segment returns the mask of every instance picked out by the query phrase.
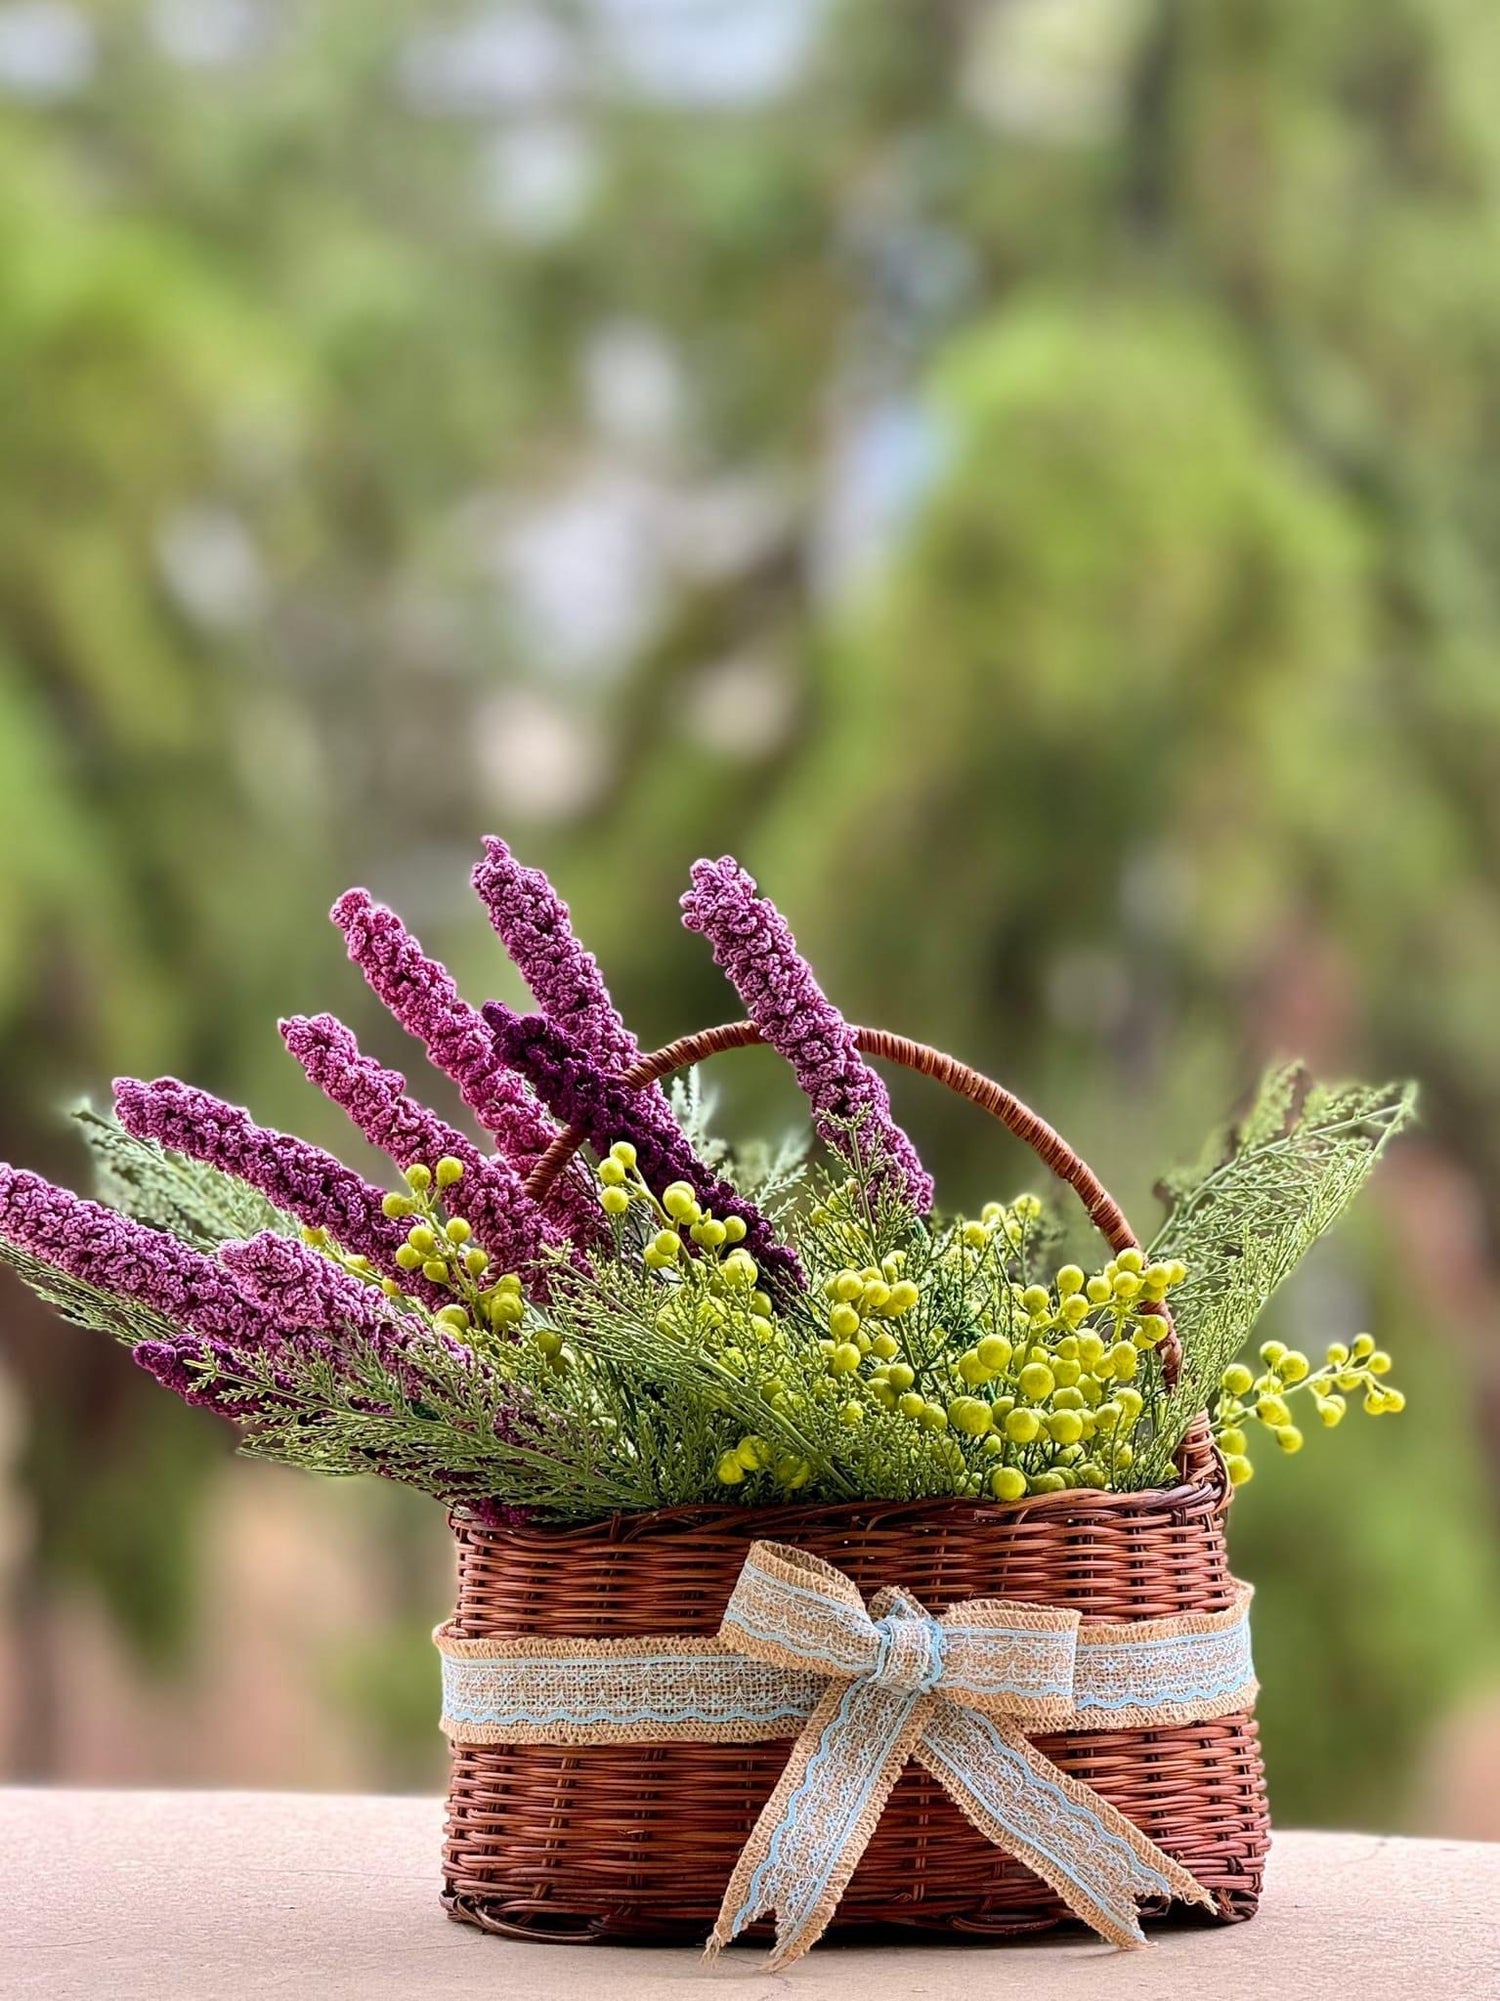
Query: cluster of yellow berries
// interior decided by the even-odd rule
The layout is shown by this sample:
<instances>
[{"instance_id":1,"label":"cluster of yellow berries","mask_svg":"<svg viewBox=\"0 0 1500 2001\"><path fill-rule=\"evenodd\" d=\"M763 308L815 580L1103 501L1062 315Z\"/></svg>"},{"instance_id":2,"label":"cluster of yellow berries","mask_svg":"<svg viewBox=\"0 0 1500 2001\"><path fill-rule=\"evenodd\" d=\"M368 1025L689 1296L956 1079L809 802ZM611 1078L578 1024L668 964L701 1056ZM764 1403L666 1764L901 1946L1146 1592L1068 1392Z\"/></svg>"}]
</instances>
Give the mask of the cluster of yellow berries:
<instances>
[{"instance_id":1,"label":"cluster of yellow berries","mask_svg":"<svg viewBox=\"0 0 1500 2001\"><path fill-rule=\"evenodd\" d=\"M1126 1247L1092 1275L1069 1262L1046 1284L1031 1281L1030 1233L1042 1214L1035 1197L994 1204L945 1231L930 1255L911 1246L870 1263L848 1254L860 1240L860 1218L833 1192L815 1214L826 1277L795 1311L779 1312L763 1289L739 1217L715 1217L685 1181L654 1194L639 1173L634 1146L620 1141L598 1163L599 1203L614 1223L639 1215L638 1257L663 1288L653 1312L657 1332L698 1344L788 1423L786 1438L747 1432L713 1459L717 1484L729 1489L765 1481L790 1494L810 1485L841 1457L840 1431L873 1450L927 1465L951 1491L1008 1502L1070 1488L1117 1489L1134 1464L1143 1417L1162 1385L1151 1356L1169 1332L1165 1302L1187 1277L1187 1266ZM1273 1341L1260 1349L1261 1374L1237 1363L1224 1372L1214 1414L1215 1433L1236 1484L1251 1477L1245 1427L1261 1423L1289 1453L1303 1444L1287 1398L1303 1391L1324 1425L1338 1424L1353 1393L1371 1413L1400 1410L1405 1400L1384 1382L1391 1360L1363 1334L1352 1345L1334 1344L1315 1371L1304 1354ZM430 1278L453 1261L429 1218L411 1246ZM560 1336L544 1329L531 1340L553 1343L559 1368L569 1360Z\"/></svg>"},{"instance_id":2,"label":"cluster of yellow berries","mask_svg":"<svg viewBox=\"0 0 1500 2001\"><path fill-rule=\"evenodd\" d=\"M738 1486L753 1474L768 1472L781 1488L789 1492L795 1492L806 1486L813 1476L813 1462L803 1455L788 1451L777 1452L765 1438L748 1434L734 1446L720 1454L715 1467L716 1479L724 1486Z\"/></svg>"},{"instance_id":3,"label":"cluster of yellow berries","mask_svg":"<svg viewBox=\"0 0 1500 2001\"><path fill-rule=\"evenodd\" d=\"M411 1219L406 1241L395 1250L394 1261L400 1270L454 1294L453 1300L435 1311L435 1322L466 1340L484 1332L511 1333L523 1323L526 1311L520 1278L514 1272L489 1280L490 1254L474 1242L472 1227L465 1217L445 1214L442 1197L464 1179L464 1163L451 1155L440 1158L432 1168L416 1162L404 1172L408 1193L389 1193L382 1202L383 1211L388 1219ZM382 1290L395 1301L407 1297L398 1279L380 1280Z\"/></svg>"},{"instance_id":4,"label":"cluster of yellow berries","mask_svg":"<svg viewBox=\"0 0 1500 2001\"><path fill-rule=\"evenodd\" d=\"M1405 1406L1405 1394L1383 1382L1392 1367L1391 1356L1376 1346L1372 1336L1362 1333L1350 1344L1334 1343L1327 1348L1325 1362L1314 1371L1307 1355L1276 1340L1263 1344L1258 1352L1264 1371L1257 1377L1248 1365L1235 1363L1224 1370L1213 1414L1213 1429L1232 1483L1240 1486L1253 1477L1246 1426L1253 1421L1269 1430L1283 1452L1296 1453L1305 1441L1287 1400L1294 1393L1307 1393L1321 1423L1330 1429L1343 1420L1349 1395L1358 1394L1368 1415L1399 1413Z\"/></svg>"},{"instance_id":5,"label":"cluster of yellow berries","mask_svg":"<svg viewBox=\"0 0 1500 2001\"><path fill-rule=\"evenodd\" d=\"M1103 1489L1129 1469L1134 1456L1131 1438L1145 1401L1133 1384L1144 1355L1165 1337L1168 1322L1155 1310L1187 1275L1181 1264L1149 1264L1140 1251L1129 1248L1091 1277L1076 1265L1063 1265L1051 1286L1016 1284L1008 1275L1009 1264L1041 1210L1034 1197L1009 1205L989 1204L978 1219L959 1224L926 1281L926 1297L950 1308L967 1293L966 1324L990 1330L960 1347L924 1306L924 1288L904 1276L906 1259L897 1251L877 1265L838 1270L823 1282L827 1333L818 1343L827 1374L841 1386L840 1422L851 1427L865 1424L871 1409L912 1423L952 1474L957 1490L1006 1500L1078 1486Z\"/></svg>"},{"instance_id":6,"label":"cluster of yellow berries","mask_svg":"<svg viewBox=\"0 0 1500 2001\"><path fill-rule=\"evenodd\" d=\"M659 1332L706 1335L725 1332L734 1318L748 1316L748 1331L759 1345L776 1339L771 1298L759 1286L759 1266L742 1244L748 1230L742 1218L732 1215L720 1219L701 1203L687 1181L670 1183L658 1198L638 1173L636 1149L627 1141L616 1142L597 1167L602 1208L616 1222L640 1205L649 1233L639 1256L647 1271L697 1281L691 1288L676 1287L672 1302L655 1316ZM744 1352L731 1346L724 1350L725 1360L743 1366ZM688 1243L700 1253L695 1260L688 1252Z\"/></svg>"},{"instance_id":7,"label":"cluster of yellow berries","mask_svg":"<svg viewBox=\"0 0 1500 2001\"><path fill-rule=\"evenodd\" d=\"M1010 1291L1008 1331L993 1330L947 1360L956 1393L925 1398L912 1387L910 1364L891 1364L872 1382L871 1395L888 1407L894 1389L896 1410L935 1430L952 1429L991 1462L981 1485L999 1501L1075 1487L1104 1489L1128 1471L1135 1457L1131 1438L1146 1401L1134 1384L1143 1357L1166 1337L1167 1321L1154 1309L1187 1274L1181 1265L1148 1265L1141 1252L1128 1248L1092 1277L1071 1263L1060 1268L1051 1287L1034 1284ZM1016 1225L1030 1220L1017 1203L1008 1211L994 1205L959 1233L964 1252L984 1252L995 1237L1013 1247ZM971 1471L966 1485L979 1486Z\"/></svg>"},{"instance_id":8,"label":"cluster of yellow berries","mask_svg":"<svg viewBox=\"0 0 1500 2001\"><path fill-rule=\"evenodd\" d=\"M779 1375L761 1373L762 1351L787 1345L770 1297L761 1287L758 1263L743 1246L747 1226L739 1216L716 1217L685 1180L669 1184L658 1198L638 1172L636 1147L620 1140L597 1164L601 1208L617 1223L638 1207L648 1232L640 1256L645 1269L672 1282L666 1303L653 1316L657 1331L676 1340L690 1338L710 1346L724 1364L741 1376L755 1375L760 1391L775 1408L791 1410L797 1395ZM786 1492L797 1492L813 1479L814 1462L804 1454L778 1448L759 1436L747 1435L718 1455L714 1468L719 1484L736 1487L754 1475L767 1474ZM758 1353L753 1366L742 1342Z\"/></svg>"},{"instance_id":9,"label":"cluster of yellow berries","mask_svg":"<svg viewBox=\"0 0 1500 2001\"><path fill-rule=\"evenodd\" d=\"M649 1269L661 1270L676 1265L683 1249L680 1230L685 1228L692 1243L703 1250L716 1251L741 1243L747 1233L744 1221L736 1215L718 1219L698 1202L694 1188L684 1180L669 1184L658 1201L637 1170L637 1150L630 1142L617 1141L599 1163L600 1201L605 1214L617 1222L626 1216L633 1205L644 1204L662 1224L645 1247L642 1259Z\"/></svg>"}]
</instances>

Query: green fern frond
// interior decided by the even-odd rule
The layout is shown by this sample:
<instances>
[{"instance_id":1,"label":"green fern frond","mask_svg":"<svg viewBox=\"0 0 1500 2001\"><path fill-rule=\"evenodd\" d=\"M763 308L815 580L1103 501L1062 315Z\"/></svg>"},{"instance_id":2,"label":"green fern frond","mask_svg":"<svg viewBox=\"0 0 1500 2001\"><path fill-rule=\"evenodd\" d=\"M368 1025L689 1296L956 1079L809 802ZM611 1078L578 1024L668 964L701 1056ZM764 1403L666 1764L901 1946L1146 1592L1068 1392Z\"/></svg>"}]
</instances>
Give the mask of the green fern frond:
<instances>
[{"instance_id":1,"label":"green fern frond","mask_svg":"<svg viewBox=\"0 0 1500 2001\"><path fill-rule=\"evenodd\" d=\"M74 1324L107 1334L130 1347L143 1340L170 1340L180 1336L182 1329L157 1311L137 1301L74 1278L0 1238L0 1260L9 1265L29 1288Z\"/></svg>"},{"instance_id":2,"label":"green fern frond","mask_svg":"<svg viewBox=\"0 0 1500 2001\"><path fill-rule=\"evenodd\" d=\"M699 1158L711 1168L722 1170L729 1151L727 1145L712 1129L717 1106L717 1093L702 1081L701 1073L696 1067L672 1078L669 1088L669 1102L674 1116Z\"/></svg>"},{"instance_id":3,"label":"green fern frond","mask_svg":"<svg viewBox=\"0 0 1500 2001\"><path fill-rule=\"evenodd\" d=\"M1158 1417L1155 1449L1138 1462L1134 1484L1149 1485L1164 1476L1167 1460L1193 1416L1210 1402L1224 1368L1237 1357L1263 1308L1315 1243L1342 1217L1389 1143L1413 1116L1416 1092L1412 1084L1317 1086L1299 1064L1269 1070L1245 1119L1217 1135L1194 1166L1167 1177L1158 1188L1170 1210L1149 1251L1152 1260L1180 1260L1188 1267L1188 1280L1174 1297L1172 1310L1185 1355L1179 1384Z\"/></svg>"},{"instance_id":4,"label":"green fern frond","mask_svg":"<svg viewBox=\"0 0 1500 2001\"><path fill-rule=\"evenodd\" d=\"M806 1177L812 1130L787 1132L777 1144L756 1140L738 1149L723 1170L738 1191L774 1218L779 1217L801 1189Z\"/></svg>"}]
</instances>

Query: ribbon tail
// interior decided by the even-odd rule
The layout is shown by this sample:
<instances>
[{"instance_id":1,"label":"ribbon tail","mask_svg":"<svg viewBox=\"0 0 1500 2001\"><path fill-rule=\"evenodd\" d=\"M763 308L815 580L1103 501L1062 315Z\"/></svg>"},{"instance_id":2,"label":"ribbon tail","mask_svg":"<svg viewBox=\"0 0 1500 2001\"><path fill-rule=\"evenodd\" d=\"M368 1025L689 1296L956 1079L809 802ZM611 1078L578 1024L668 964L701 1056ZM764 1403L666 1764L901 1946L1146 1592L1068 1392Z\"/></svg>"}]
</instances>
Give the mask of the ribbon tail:
<instances>
[{"instance_id":1,"label":"ribbon tail","mask_svg":"<svg viewBox=\"0 0 1500 2001\"><path fill-rule=\"evenodd\" d=\"M931 1695L892 1693L863 1680L830 1686L800 1735L784 1772L760 1816L731 1877L707 1951L711 1958L758 1917L775 1912L777 1937L767 1968L786 1966L806 1952L823 1932L878 1822L893 1787L920 1738L934 1704Z\"/></svg>"},{"instance_id":2,"label":"ribbon tail","mask_svg":"<svg viewBox=\"0 0 1500 2001\"><path fill-rule=\"evenodd\" d=\"M1137 1910L1138 1900L1159 1895L1212 1907L1210 1892L1089 1786L1061 1771L1038 1752L1015 1722L995 1719L945 1700L936 1703L915 1752L981 1834L1014 1855L1055 1891L1072 1913L1119 1947L1145 1945Z\"/></svg>"}]
</instances>

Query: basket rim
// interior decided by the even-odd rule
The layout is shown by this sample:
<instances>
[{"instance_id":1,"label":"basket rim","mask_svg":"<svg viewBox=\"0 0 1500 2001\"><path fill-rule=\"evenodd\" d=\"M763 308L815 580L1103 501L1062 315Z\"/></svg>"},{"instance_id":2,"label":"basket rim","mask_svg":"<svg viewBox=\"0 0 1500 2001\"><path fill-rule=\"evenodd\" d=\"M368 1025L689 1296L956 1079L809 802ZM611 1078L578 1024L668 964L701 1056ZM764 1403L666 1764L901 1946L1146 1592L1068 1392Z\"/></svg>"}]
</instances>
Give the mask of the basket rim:
<instances>
[{"instance_id":1,"label":"basket rim","mask_svg":"<svg viewBox=\"0 0 1500 2001\"><path fill-rule=\"evenodd\" d=\"M882 1517L901 1517L888 1525L892 1531L917 1529L925 1522L981 1531L986 1525L1017 1523L1033 1515L1062 1516L1059 1526L1084 1527L1091 1520L1181 1512L1208 1503L1211 1513L1223 1517L1233 1497L1233 1487L1207 1478L1121 1492L1071 1488L1004 1503L978 1497L938 1496L909 1499L867 1499L798 1505L794 1499L766 1506L708 1502L679 1504L659 1509L618 1512L588 1523L495 1523L461 1502L448 1509L448 1520L453 1532L539 1547L594 1543L623 1544L676 1536L716 1538L741 1525L746 1545L799 1518L834 1527L846 1522L851 1529L879 1529Z\"/></svg>"}]
</instances>

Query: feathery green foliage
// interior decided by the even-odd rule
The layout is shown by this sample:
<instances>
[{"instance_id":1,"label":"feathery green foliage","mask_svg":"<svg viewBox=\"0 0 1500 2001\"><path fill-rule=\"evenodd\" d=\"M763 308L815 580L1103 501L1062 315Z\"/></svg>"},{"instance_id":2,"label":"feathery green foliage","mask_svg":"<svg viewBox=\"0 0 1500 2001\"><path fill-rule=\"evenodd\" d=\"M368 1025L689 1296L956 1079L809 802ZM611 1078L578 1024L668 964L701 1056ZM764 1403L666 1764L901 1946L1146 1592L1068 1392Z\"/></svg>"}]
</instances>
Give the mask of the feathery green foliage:
<instances>
[{"instance_id":1,"label":"feathery green foliage","mask_svg":"<svg viewBox=\"0 0 1500 2001\"><path fill-rule=\"evenodd\" d=\"M1173 1312L1185 1355L1179 1384L1161 1412L1156 1442L1140 1468L1143 1484L1159 1479L1189 1420L1215 1400L1223 1372L1242 1350L1262 1310L1312 1246L1339 1220L1370 1175L1386 1146L1413 1116L1416 1089L1410 1084L1317 1086L1299 1064L1269 1070L1245 1119L1215 1135L1196 1164L1165 1178L1159 1189L1170 1210L1150 1249L1154 1258L1182 1258L1190 1272Z\"/></svg>"},{"instance_id":2,"label":"feathery green foliage","mask_svg":"<svg viewBox=\"0 0 1500 2001\"><path fill-rule=\"evenodd\" d=\"M1254 1405L1288 1451L1302 1442L1280 1399L1308 1368L1298 1354L1260 1381L1235 1361L1260 1311L1308 1248L1343 1212L1412 1108L1410 1087L1316 1087L1296 1068L1271 1072L1247 1118L1163 1186L1172 1210L1150 1253L1125 1248L1091 1276L1072 1263L1053 1270L1061 1232L1036 1196L986 1204L978 1218L924 1219L859 1125L841 1129L827 1157L807 1172L800 1144L762 1150L747 1170L717 1148L724 1170L777 1200L779 1226L807 1280L765 1289L740 1217L715 1218L685 1180L652 1190L624 1140L597 1162L598 1196L612 1235L601 1249L555 1249L525 1275L500 1272L447 1197L465 1173L458 1158L411 1164L385 1211L410 1225L385 1274L315 1229L303 1241L375 1296L326 1325L290 1330L263 1346L179 1341L177 1353L198 1390L243 1429L248 1452L332 1475L374 1471L450 1500L482 1501L564 1522L702 1501L903 1500L954 1495L1010 1501L1071 1488L1122 1489L1161 1481L1187 1424L1234 1383L1255 1399L1219 1410L1232 1472L1249 1477L1237 1420ZM289 1224L238 1182L139 1142L84 1109L79 1115L108 1195L137 1218L211 1253L230 1236ZM181 1335L157 1314L8 1251L23 1277L72 1317L130 1342ZM1159 1354L1169 1293L1184 1353L1181 1381L1169 1391ZM706 1143L708 1105L685 1089L678 1108Z\"/></svg>"},{"instance_id":3,"label":"feathery green foliage","mask_svg":"<svg viewBox=\"0 0 1500 2001\"><path fill-rule=\"evenodd\" d=\"M526 1505L560 1521L657 1505L655 1462L646 1454L602 1454L597 1427L581 1421L573 1399L552 1392L544 1406L531 1396L523 1368L475 1366L473 1359L433 1339L414 1340L403 1352L399 1369L361 1333L344 1330L336 1359L309 1351L294 1358L248 1354L231 1366L204 1365L196 1371L202 1387L230 1406L247 1397L261 1402L266 1412L246 1425L244 1452L334 1477L376 1472L452 1500L520 1497ZM579 1512L579 1491L589 1495L589 1510Z\"/></svg>"},{"instance_id":4,"label":"feathery green foliage","mask_svg":"<svg viewBox=\"0 0 1500 2001\"><path fill-rule=\"evenodd\" d=\"M75 1278L1 1238L0 1257L43 1300L52 1305L71 1323L106 1334L130 1347L142 1340L172 1340L180 1335L181 1329L150 1307L128 1297Z\"/></svg>"}]
</instances>

